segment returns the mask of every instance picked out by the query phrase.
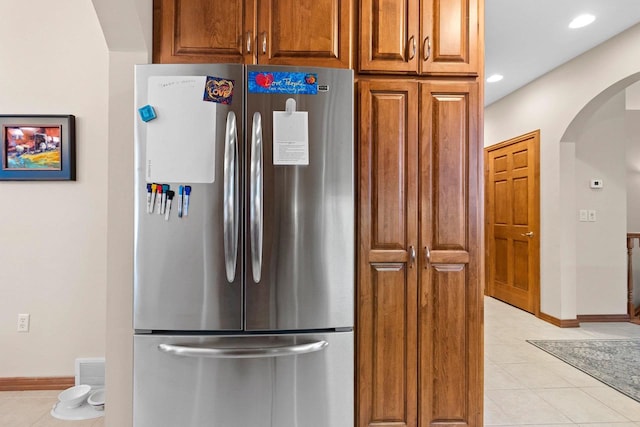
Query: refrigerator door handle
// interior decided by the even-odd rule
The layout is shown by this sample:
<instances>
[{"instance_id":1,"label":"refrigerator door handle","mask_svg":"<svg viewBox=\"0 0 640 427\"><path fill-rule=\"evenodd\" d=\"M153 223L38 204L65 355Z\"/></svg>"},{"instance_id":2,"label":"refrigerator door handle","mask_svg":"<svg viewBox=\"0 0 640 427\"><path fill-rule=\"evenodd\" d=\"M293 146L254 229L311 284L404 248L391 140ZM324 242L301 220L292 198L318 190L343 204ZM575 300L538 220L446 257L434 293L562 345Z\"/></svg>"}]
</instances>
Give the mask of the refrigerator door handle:
<instances>
[{"instance_id":1,"label":"refrigerator door handle","mask_svg":"<svg viewBox=\"0 0 640 427\"><path fill-rule=\"evenodd\" d=\"M219 348L213 347L190 346L167 344L159 344L157 349L165 353L177 356L203 358L229 358L233 359L244 358L265 358L298 355L314 352L322 350L328 346L328 342L322 339L321 341L276 347L221 347Z\"/></svg>"},{"instance_id":2,"label":"refrigerator door handle","mask_svg":"<svg viewBox=\"0 0 640 427\"><path fill-rule=\"evenodd\" d=\"M239 190L238 157L237 124L235 113L231 110L227 116L225 139L224 164L223 214L224 232L224 244L226 275L228 283L235 281L238 246Z\"/></svg>"},{"instance_id":3,"label":"refrigerator door handle","mask_svg":"<svg viewBox=\"0 0 640 427\"><path fill-rule=\"evenodd\" d=\"M262 257L263 229L263 149L261 115L259 112L255 112L253 116L251 152L250 212L250 228L252 271L253 282L258 283L261 281Z\"/></svg>"}]
</instances>

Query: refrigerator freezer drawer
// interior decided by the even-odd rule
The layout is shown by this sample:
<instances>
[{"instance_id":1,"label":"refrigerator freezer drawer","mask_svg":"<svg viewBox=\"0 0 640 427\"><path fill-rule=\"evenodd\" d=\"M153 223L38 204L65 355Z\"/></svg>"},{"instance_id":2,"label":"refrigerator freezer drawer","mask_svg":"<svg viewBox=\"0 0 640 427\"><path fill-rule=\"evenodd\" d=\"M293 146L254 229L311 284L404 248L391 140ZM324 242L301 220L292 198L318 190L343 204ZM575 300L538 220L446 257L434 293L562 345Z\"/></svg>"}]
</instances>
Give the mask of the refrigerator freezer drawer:
<instances>
[{"instance_id":1,"label":"refrigerator freezer drawer","mask_svg":"<svg viewBox=\"0 0 640 427\"><path fill-rule=\"evenodd\" d=\"M134 341L134 427L246 427L250 426L271 427L352 427L354 422L354 370L354 332L337 332L324 334L229 336L182 336L136 335Z\"/></svg>"}]
</instances>

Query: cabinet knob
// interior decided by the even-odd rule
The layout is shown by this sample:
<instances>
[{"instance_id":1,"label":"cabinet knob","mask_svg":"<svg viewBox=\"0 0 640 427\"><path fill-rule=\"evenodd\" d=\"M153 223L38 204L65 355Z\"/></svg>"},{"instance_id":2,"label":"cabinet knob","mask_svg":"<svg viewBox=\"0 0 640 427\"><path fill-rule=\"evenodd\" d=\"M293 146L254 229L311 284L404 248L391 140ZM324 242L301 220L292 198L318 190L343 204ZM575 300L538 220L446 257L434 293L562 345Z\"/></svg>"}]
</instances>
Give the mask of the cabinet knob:
<instances>
[{"instance_id":1,"label":"cabinet knob","mask_svg":"<svg viewBox=\"0 0 640 427\"><path fill-rule=\"evenodd\" d=\"M430 37L428 36L424 39L423 44L423 60L426 61L430 58L431 50L431 48Z\"/></svg>"}]
</instances>

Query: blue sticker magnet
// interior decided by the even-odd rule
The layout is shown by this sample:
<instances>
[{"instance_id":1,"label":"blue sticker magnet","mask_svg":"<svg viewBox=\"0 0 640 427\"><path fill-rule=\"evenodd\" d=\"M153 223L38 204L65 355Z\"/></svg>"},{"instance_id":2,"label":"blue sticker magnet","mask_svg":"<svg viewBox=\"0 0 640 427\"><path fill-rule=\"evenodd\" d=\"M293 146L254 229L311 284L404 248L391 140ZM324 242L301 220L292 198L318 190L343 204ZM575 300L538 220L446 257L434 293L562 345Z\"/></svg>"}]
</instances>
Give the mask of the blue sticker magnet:
<instances>
[{"instance_id":1,"label":"blue sticker magnet","mask_svg":"<svg viewBox=\"0 0 640 427\"><path fill-rule=\"evenodd\" d=\"M138 109L141 119L145 122L147 122L156 118L157 117L155 111L153 107L149 105L146 105Z\"/></svg>"},{"instance_id":2,"label":"blue sticker magnet","mask_svg":"<svg viewBox=\"0 0 640 427\"><path fill-rule=\"evenodd\" d=\"M226 79L215 77L207 76L205 86L203 101L214 102L229 105L231 105L235 81L230 79Z\"/></svg>"},{"instance_id":3,"label":"blue sticker magnet","mask_svg":"<svg viewBox=\"0 0 640 427\"><path fill-rule=\"evenodd\" d=\"M252 71L248 73L248 89L249 93L285 94L303 94L316 95L318 92L318 79L317 74L313 73L293 72L258 72Z\"/></svg>"}]
</instances>

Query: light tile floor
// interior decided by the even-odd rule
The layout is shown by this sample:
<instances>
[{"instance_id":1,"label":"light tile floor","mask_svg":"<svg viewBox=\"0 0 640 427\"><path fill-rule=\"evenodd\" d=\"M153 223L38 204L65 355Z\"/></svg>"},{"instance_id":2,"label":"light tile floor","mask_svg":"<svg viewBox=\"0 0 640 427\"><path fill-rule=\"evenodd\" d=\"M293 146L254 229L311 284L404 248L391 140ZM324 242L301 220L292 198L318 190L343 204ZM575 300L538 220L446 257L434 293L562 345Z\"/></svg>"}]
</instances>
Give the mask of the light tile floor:
<instances>
[{"instance_id":1,"label":"light tile floor","mask_svg":"<svg viewBox=\"0 0 640 427\"><path fill-rule=\"evenodd\" d=\"M640 404L526 342L527 339L579 339L640 338L640 326L628 323L583 323L580 328L558 328L527 313L490 298L485 298L485 426L567 427L640 427ZM56 401L58 391L35 391L31 392L0 392L0 427L104 427L104 417L85 421L63 421L53 418L49 412Z\"/></svg>"},{"instance_id":2,"label":"light tile floor","mask_svg":"<svg viewBox=\"0 0 640 427\"><path fill-rule=\"evenodd\" d=\"M568 427L572 426L589 427L640 427L640 403L624 395L530 344L525 341L531 339L585 339L640 338L640 326L629 323L582 323L579 328L559 328L540 320L532 315L491 298L485 298L485 426Z\"/></svg>"}]
</instances>

